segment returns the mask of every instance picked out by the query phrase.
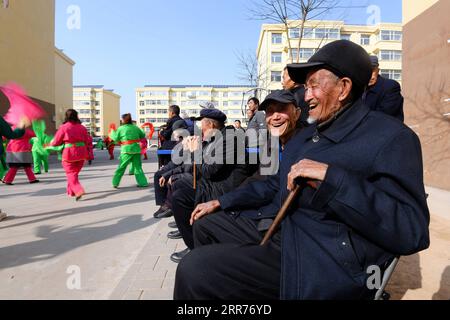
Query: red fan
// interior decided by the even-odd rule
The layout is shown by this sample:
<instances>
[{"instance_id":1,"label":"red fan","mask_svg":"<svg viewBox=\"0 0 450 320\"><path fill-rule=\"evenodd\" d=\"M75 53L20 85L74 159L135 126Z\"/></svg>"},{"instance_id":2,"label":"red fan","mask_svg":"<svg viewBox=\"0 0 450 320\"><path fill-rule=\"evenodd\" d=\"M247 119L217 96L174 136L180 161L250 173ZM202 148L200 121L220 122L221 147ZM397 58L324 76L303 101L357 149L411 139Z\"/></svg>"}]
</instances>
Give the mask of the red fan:
<instances>
[{"instance_id":1,"label":"red fan","mask_svg":"<svg viewBox=\"0 0 450 320\"><path fill-rule=\"evenodd\" d=\"M112 133L110 132L117 130L116 124L115 123L111 123L113 124L110 124L109 128L108 135Z\"/></svg>"},{"instance_id":2,"label":"red fan","mask_svg":"<svg viewBox=\"0 0 450 320\"><path fill-rule=\"evenodd\" d=\"M36 120L45 118L46 114L42 107L27 96L25 92L20 86L16 84L11 83L4 86L0 87L0 89L3 93L8 99L10 103L10 108L4 119L8 122L13 125L17 125L20 121L22 117L26 117L30 122Z\"/></svg>"}]
</instances>

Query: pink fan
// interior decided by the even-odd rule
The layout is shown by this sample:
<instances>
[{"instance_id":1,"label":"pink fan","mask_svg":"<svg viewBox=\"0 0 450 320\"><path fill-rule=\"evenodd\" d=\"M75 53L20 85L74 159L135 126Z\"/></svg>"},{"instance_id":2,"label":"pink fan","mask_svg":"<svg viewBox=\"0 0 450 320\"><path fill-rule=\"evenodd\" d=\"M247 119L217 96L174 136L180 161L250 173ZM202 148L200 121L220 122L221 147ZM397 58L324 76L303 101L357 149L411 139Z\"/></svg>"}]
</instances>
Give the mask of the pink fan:
<instances>
[{"instance_id":1,"label":"pink fan","mask_svg":"<svg viewBox=\"0 0 450 320\"><path fill-rule=\"evenodd\" d=\"M10 108L4 118L8 122L13 125L17 125L20 121L22 117L26 117L30 122L36 120L40 119L45 118L46 114L42 107L27 96L25 92L20 86L16 84L11 83L4 86L0 86L0 89L3 93L8 99L10 103Z\"/></svg>"}]
</instances>

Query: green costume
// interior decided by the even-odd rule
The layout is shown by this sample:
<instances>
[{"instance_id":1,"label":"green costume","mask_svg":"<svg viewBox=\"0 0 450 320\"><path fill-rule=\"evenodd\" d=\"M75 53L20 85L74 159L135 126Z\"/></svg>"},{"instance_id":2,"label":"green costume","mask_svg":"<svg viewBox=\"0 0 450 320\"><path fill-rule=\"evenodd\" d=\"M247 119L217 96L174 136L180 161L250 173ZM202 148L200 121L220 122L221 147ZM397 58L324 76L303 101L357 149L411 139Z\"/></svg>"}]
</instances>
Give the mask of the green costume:
<instances>
[{"instance_id":1,"label":"green costume","mask_svg":"<svg viewBox=\"0 0 450 320\"><path fill-rule=\"evenodd\" d=\"M48 163L49 151L45 150L45 146L49 145L52 139L52 137L45 134L46 127L45 122L41 120L36 120L38 121L33 121L32 126L35 133L36 137L29 140L32 145L32 151L34 166L34 174L41 174L41 166L43 166L46 173L48 172Z\"/></svg>"},{"instance_id":2,"label":"green costume","mask_svg":"<svg viewBox=\"0 0 450 320\"><path fill-rule=\"evenodd\" d=\"M139 187L148 187L148 182L142 169L141 150L139 143L140 139L144 138L145 136L144 132L136 126L131 124L125 124L118 128L117 131L111 131L110 138L121 145L120 165L116 171L112 182L114 187L118 187L123 176L129 164L133 165L134 172L137 183Z\"/></svg>"},{"instance_id":3,"label":"green costume","mask_svg":"<svg viewBox=\"0 0 450 320\"><path fill-rule=\"evenodd\" d=\"M104 148L104 144L102 139L100 139L97 143L96 145L96 149L103 150Z\"/></svg>"},{"instance_id":4,"label":"green costume","mask_svg":"<svg viewBox=\"0 0 450 320\"><path fill-rule=\"evenodd\" d=\"M8 170L8 168L6 162L6 153L2 153L0 156L0 180L2 180L6 174ZM2 143L3 149L6 150L7 144L7 140L3 140ZM0 138L1 140L1 136Z\"/></svg>"}]
</instances>

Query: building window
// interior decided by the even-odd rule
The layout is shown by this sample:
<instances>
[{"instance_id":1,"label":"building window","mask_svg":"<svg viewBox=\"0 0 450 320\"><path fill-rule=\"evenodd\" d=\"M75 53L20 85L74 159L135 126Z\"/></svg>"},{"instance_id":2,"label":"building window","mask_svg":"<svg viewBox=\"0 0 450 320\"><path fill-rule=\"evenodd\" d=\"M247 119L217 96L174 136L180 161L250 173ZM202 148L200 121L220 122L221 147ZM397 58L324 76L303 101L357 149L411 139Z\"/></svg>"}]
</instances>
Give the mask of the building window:
<instances>
[{"instance_id":1,"label":"building window","mask_svg":"<svg viewBox=\"0 0 450 320\"><path fill-rule=\"evenodd\" d=\"M380 35L380 40L385 41L402 41L402 33L401 31L385 30L381 30Z\"/></svg>"},{"instance_id":2,"label":"building window","mask_svg":"<svg viewBox=\"0 0 450 320\"><path fill-rule=\"evenodd\" d=\"M272 52L271 57L271 62L274 63L281 63L282 61L282 53L280 52Z\"/></svg>"},{"instance_id":3,"label":"building window","mask_svg":"<svg viewBox=\"0 0 450 320\"><path fill-rule=\"evenodd\" d=\"M95 115L100 115L100 110L95 110Z\"/></svg>"},{"instance_id":4,"label":"building window","mask_svg":"<svg viewBox=\"0 0 450 320\"><path fill-rule=\"evenodd\" d=\"M304 28L303 33L303 38L306 39L339 39L340 35L340 30L336 28Z\"/></svg>"},{"instance_id":5,"label":"building window","mask_svg":"<svg viewBox=\"0 0 450 320\"><path fill-rule=\"evenodd\" d=\"M315 49L309 48L301 48L300 51L300 60L307 60L315 53ZM297 60L298 58L298 49L291 49L292 56L293 60Z\"/></svg>"},{"instance_id":6,"label":"building window","mask_svg":"<svg viewBox=\"0 0 450 320\"><path fill-rule=\"evenodd\" d=\"M139 101L139 106L145 106L145 102L143 101Z\"/></svg>"},{"instance_id":7,"label":"building window","mask_svg":"<svg viewBox=\"0 0 450 320\"><path fill-rule=\"evenodd\" d=\"M141 118L140 120L140 124L144 124L145 123L145 119Z\"/></svg>"},{"instance_id":8,"label":"building window","mask_svg":"<svg viewBox=\"0 0 450 320\"><path fill-rule=\"evenodd\" d=\"M281 44L282 42L282 34L280 33L272 33L272 44Z\"/></svg>"},{"instance_id":9,"label":"building window","mask_svg":"<svg viewBox=\"0 0 450 320\"><path fill-rule=\"evenodd\" d=\"M289 29L289 38L294 39L298 39L300 35L300 29L298 28L291 28L293 29Z\"/></svg>"},{"instance_id":10,"label":"building window","mask_svg":"<svg viewBox=\"0 0 450 320\"><path fill-rule=\"evenodd\" d=\"M381 50L379 55L379 59L381 60L392 61L400 61L402 58L402 51L398 50Z\"/></svg>"},{"instance_id":11,"label":"building window","mask_svg":"<svg viewBox=\"0 0 450 320\"><path fill-rule=\"evenodd\" d=\"M341 40L346 40L350 41L350 39L351 35L349 34L341 34Z\"/></svg>"},{"instance_id":12,"label":"building window","mask_svg":"<svg viewBox=\"0 0 450 320\"><path fill-rule=\"evenodd\" d=\"M370 35L361 35L361 40L360 44L363 45L370 45Z\"/></svg>"},{"instance_id":13,"label":"building window","mask_svg":"<svg viewBox=\"0 0 450 320\"><path fill-rule=\"evenodd\" d=\"M140 115L145 115L145 110L140 110Z\"/></svg>"},{"instance_id":14,"label":"building window","mask_svg":"<svg viewBox=\"0 0 450 320\"><path fill-rule=\"evenodd\" d=\"M281 82L281 71L272 71L271 74L271 81L274 82Z\"/></svg>"},{"instance_id":15,"label":"building window","mask_svg":"<svg viewBox=\"0 0 450 320\"><path fill-rule=\"evenodd\" d=\"M101 131L101 128L96 128L96 131L97 133Z\"/></svg>"},{"instance_id":16,"label":"building window","mask_svg":"<svg viewBox=\"0 0 450 320\"><path fill-rule=\"evenodd\" d=\"M398 81L401 81L402 79L402 74L401 70L380 70L380 72L381 76Z\"/></svg>"},{"instance_id":17,"label":"building window","mask_svg":"<svg viewBox=\"0 0 450 320\"><path fill-rule=\"evenodd\" d=\"M145 103L147 105L168 105L168 100L146 100Z\"/></svg>"},{"instance_id":18,"label":"building window","mask_svg":"<svg viewBox=\"0 0 450 320\"><path fill-rule=\"evenodd\" d=\"M224 98L228 98L228 92L223 92L222 98L223 97Z\"/></svg>"},{"instance_id":19,"label":"building window","mask_svg":"<svg viewBox=\"0 0 450 320\"><path fill-rule=\"evenodd\" d=\"M223 107L228 107L228 101L224 101L223 103Z\"/></svg>"}]
</instances>

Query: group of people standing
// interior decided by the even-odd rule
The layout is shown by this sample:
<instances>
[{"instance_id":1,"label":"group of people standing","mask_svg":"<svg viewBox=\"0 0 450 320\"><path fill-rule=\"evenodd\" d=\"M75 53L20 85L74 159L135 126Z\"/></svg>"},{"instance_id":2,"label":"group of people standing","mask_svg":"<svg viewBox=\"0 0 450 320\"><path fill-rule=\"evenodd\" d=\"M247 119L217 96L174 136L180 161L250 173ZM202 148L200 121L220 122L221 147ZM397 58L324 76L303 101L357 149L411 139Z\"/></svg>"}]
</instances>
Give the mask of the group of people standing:
<instances>
[{"instance_id":1,"label":"group of people standing","mask_svg":"<svg viewBox=\"0 0 450 320\"><path fill-rule=\"evenodd\" d=\"M178 229L168 234L168 238L183 238L187 248L172 255L170 260L179 263L176 273L174 299L373 299L376 288L367 287L368 267L378 266L382 269L397 256L414 254L429 247L429 215L423 183L423 171L420 141L414 132L403 124L403 102L398 85L380 76L377 58L369 56L361 46L346 40L337 40L326 45L312 56L307 63L289 64L283 72L283 89L271 92L260 105L255 97L248 101L249 128L260 130L266 127L272 139L278 139L280 164L276 172L262 177L259 164L236 161L240 135L227 136L226 130L240 130L226 124L227 116L221 111L211 107L204 108L197 119L201 126L201 136L177 134L189 128L176 105L169 108L170 121L160 134L164 141L161 149L171 150L180 145L182 164L169 157L153 177L158 208L154 218L175 217L170 226ZM78 179L78 175L89 156L89 135L80 122L75 110L67 110L65 121L49 145L54 146L64 145L62 159L67 178L67 193L79 200L85 192ZM142 168L140 144L145 137L144 132L132 123L131 114L124 114L122 118L123 125L110 133L110 139L121 146L120 163L111 184L117 189L127 168L131 163L138 187L149 186ZM264 245L260 244L287 199L292 199L286 217ZM24 123L13 130L0 118L0 134L10 139L28 137ZM22 144L13 144L7 156L22 164L31 160L21 153ZM221 160L197 162L195 155L198 150L203 158ZM35 181L30 168L25 168L31 182ZM242 143L247 147L254 147L246 140Z\"/></svg>"},{"instance_id":2,"label":"group of people standing","mask_svg":"<svg viewBox=\"0 0 450 320\"><path fill-rule=\"evenodd\" d=\"M155 190L160 208L154 215L158 218L174 215L176 223L170 223L186 243L187 249L173 254L170 259L179 263L176 273L174 299L373 299L377 287L367 286L370 267L378 266L382 272L395 257L413 254L429 247L429 214L423 182L423 172L420 142L416 134L403 123L403 98L396 82L380 76L377 57L370 57L362 47L349 41L339 40L326 45L305 63L287 65L283 77L283 90L272 92L259 107L259 112L263 111L265 124L272 135L280 140L280 166L275 174L254 179L255 174L236 164L197 164L187 161L182 166L169 163L155 175ZM217 141L209 129L221 132L226 126L220 111L205 110L201 112L202 140L191 136L182 140L183 152L189 154L200 148L204 158L208 157L213 143L226 144L226 140ZM286 216L267 242L261 243L287 199L291 199ZM177 232L167 235L172 238Z\"/></svg>"},{"instance_id":3,"label":"group of people standing","mask_svg":"<svg viewBox=\"0 0 450 320\"><path fill-rule=\"evenodd\" d=\"M14 129L0 116L0 136L9 140L5 151L3 142L0 146L0 177L5 185L12 185L19 168L23 168L31 184L40 182L34 174L41 174L41 164L48 173L48 161L45 156L47 152L54 151L61 153L62 166L66 174L67 182L67 194L78 202L86 192L79 180L79 175L86 162L90 163L94 158L92 138L78 117L78 112L72 108L65 112L65 120L53 138L41 133L38 137L34 131L28 128L32 124L25 120ZM131 115L126 114L122 116L123 125L117 130L111 131L107 147L112 158L114 150L110 145L121 144L120 164L114 176L112 183L114 188L118 188L121 179L128 165L132 164L132 171L135 176L139 187L147 187L148 183L142 169L141 155L143 145L147 150L146 145L145 133L132 123ZM0 220L6 219L6 213L1 213Z\"/></svg>"}]
</instances>

